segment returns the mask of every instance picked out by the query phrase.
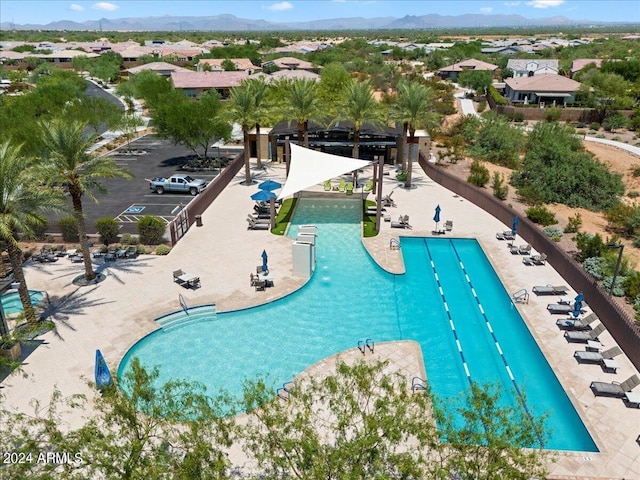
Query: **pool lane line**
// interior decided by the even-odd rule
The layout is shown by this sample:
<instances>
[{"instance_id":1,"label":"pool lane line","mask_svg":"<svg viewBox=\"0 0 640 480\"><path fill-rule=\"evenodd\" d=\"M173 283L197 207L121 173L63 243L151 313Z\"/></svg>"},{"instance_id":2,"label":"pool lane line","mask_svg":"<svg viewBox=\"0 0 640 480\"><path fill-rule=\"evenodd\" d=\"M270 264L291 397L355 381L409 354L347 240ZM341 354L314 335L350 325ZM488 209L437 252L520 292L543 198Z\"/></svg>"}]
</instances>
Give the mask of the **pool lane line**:
<instances>
[{"instance_id":1,"label":"pool lane line","mask_svg":"<svg viewBox=\"0 0 640 480\"><path fill-rule=\"evenodd\" d=\"M533 422L533 417L526 403L525 398L520 389L517 383L505 356L496 337L490 322L484 310L462 261L452 240L449 238L449 242L455 254L465 278L478 305L480 311L485 321L487 327L494 342L496 348L502 360L509 377L511 380L522 405L531 421Z\"/></svg>"},{"instance_id":2,"label":"pool lane line","mask_svg":"<svg viewBox=\"0 0 640 480\"><path fill-rule=\"evenodd\" d=\"M449 309L439 277L427 243L427 238L423 239L427 253L433 272L443 304L449 320L449 324L453 334L455 341L469 384L473 386L473 382L470 373L464 354L461 343L458 337L454 322Z\"/></svg>"}]
</instances>

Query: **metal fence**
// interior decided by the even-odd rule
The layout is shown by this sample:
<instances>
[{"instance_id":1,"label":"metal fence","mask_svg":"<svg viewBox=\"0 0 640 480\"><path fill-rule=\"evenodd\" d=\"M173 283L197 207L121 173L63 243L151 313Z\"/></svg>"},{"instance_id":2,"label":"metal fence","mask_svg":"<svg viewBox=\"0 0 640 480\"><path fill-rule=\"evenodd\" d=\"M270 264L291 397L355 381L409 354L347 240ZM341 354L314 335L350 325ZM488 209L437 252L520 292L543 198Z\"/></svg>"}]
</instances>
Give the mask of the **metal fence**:
<instances>
[{"instance_id":1,"label":"metal fence","mask_svg":"<svg viewBox=\"0 0 640 480\"><path fill-rule=\"evenodd\" d=\"M196 221L196 217L200 215L208 208L244 165L244 156L242 150L200 194L191 201L169 224L169 229L171 245L174 246L180 239Z\"/></svg>"},{"instance_id":2,"label":"metal fence","mask_svg":"<svg viewBox=\"0 0 640 480\"><path fill-rule=\"evenodd\" d=\"M571 286L575 290L584 294L589 306L596 314L615 340L632 362L636 368L640 370L640 329L635 325L634 321L609 295L602 286L598 285L595 279L586 273L578 263L563 250L536 225L527 218L520 218L518 232L534 249L547 255L547 260L554 268ZM512 224L513 218L519 213L487 191L473 185L449 173L444 169L428 162L425 156L420 154L418 161L424 172L437 183L475 204L508 225Z\"/></svg>"}]
</instances>

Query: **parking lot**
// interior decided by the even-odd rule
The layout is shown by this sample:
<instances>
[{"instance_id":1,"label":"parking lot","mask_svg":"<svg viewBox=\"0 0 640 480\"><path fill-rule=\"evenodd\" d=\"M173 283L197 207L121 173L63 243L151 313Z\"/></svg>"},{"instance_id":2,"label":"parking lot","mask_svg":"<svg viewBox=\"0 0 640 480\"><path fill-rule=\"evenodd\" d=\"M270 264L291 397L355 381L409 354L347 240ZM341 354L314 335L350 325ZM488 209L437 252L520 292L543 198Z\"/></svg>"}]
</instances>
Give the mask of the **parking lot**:
<instances>
[{"instance_id":1,"label":"parking lot","mask_svg":"<svg viewBox=\"0 0 640 480\"><path fill-rule=\"evenodd\" d=\"M97 204L90 200L87 196L83 197L83 206L89 235L95 232L95 221L100 218L109 217L117 219L121 225L121 233L137 233L137 222L143 215L155 215L169 223L183 207L194 198L188 194L176 193L166 193L159 195L150 190L148 180L157 177L167 177L177 173L188 173L195 178L201 178L208 183L215 178L218 172L185 172L180 169L194 153L184 147L175 145L154 135L148 135L131 142L132 155L128 153L129 148L125 145L107 156L115 160L116 164L130 172L134 176L130 180L118 178L101 180L107 190L107 194L96 194ZM49 232L60 232L56 222L60 215L50 215Z\"/></svg>"}]
</instances>

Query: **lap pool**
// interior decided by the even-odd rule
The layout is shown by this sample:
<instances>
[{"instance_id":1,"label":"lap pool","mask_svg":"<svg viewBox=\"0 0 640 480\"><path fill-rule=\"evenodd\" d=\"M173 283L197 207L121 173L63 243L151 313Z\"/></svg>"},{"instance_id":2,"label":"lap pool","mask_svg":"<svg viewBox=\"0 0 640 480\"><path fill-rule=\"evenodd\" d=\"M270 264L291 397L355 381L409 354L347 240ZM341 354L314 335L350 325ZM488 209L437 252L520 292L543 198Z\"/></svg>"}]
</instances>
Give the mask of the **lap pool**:
<instances>
[{"instance_id":1,"label":"lap pool","mask_svg":"<svg viewBox=\"0 0 640 480\"><path fill-rule=\"evenodd\" d=\"M433 392L440 397L455 396L468 388L470 381L499 383L503 386L505 401L515 403L518 389L526 391L527 405L534 414L549 413L546 425L552 432L546 448L561 450L598 451L596 446L477 242L472 239L402 238L401 242L406 268L406 275L393 275L383 271L371 260L360 240L361 202L357 200L304 199L300 199L288 234L295 239L299 225L312 223L317 226L317 268L311 280L301 289L288 296L263 306L228 313L205 315L200 321L175 328L160 329L143 338L128 351L117 370L120 377L128 370L134 357L138 357L144 366L159 366L161 384L173 378L201 382L210 393L223 389L236 396L240 396L244 379L265 376L277 387L290 380L313 363L338 352L355 347L360 339L369 338L377 342L396 340L415 340L421 345L428 379Z\"/></svg>"}]
</instances>

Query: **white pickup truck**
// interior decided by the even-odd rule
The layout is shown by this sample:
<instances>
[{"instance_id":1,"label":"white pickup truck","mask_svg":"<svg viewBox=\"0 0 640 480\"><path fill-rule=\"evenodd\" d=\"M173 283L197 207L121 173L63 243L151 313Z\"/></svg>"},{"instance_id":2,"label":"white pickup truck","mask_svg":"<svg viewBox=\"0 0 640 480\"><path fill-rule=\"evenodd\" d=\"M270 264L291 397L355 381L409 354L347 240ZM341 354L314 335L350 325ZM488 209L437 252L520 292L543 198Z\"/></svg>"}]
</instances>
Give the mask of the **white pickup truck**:
<instances>
[{"instance_id":1,"label":"white pickup truck","mask_svg":"<svg viewBox=\"0 0 640 480\"><path fill-rule=\"evenodd\" d=\"M185 174L175 174L168 178L158 177L150 180L149 185L150 189L154 191L158 194L163 194L165 191L170 192L189 193L194 196L203 191L206 186L206 182L201 179L195 179Z\"/></svg>"}]
</instances>

